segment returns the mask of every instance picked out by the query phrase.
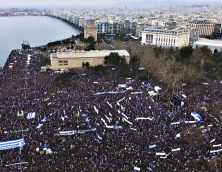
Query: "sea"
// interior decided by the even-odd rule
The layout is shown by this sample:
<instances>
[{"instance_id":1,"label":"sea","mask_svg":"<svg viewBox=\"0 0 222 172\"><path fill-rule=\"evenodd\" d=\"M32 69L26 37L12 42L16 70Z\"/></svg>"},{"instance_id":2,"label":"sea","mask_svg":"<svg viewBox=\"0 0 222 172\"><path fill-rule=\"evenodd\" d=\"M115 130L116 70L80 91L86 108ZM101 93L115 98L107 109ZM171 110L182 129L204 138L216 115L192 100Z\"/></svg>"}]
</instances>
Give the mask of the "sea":
<instances>
[{"instance_id":1,"label":"sea","mask_svg":"<svg viewBox=\"0 0 222 172\"><path fill-rule=\"evenodd\" d=\"M29 43L31 47L39 46L47 44L49 42L59 40L70 37L73 35L77 35L80 32L76 30L64 22L58 19L53 18L46 16L14 16L12 17L0 17L0 66L3 67L10 53L13 49L21 49L21 45L23 41L23 40L27 40Z\"/></svg>"}]
</instances>

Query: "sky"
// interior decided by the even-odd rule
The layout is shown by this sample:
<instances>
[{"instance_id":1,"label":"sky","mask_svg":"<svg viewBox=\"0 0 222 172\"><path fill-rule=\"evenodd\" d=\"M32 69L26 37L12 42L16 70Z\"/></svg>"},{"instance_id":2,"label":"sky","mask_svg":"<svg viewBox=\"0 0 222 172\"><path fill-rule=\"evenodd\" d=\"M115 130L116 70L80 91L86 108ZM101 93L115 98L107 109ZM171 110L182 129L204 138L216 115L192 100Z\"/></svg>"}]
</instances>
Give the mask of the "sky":
<instances>
[{"instance_id":1,"label":"sky","mask_svg":"<svg viewBox=\"0 0 222 172\"><path fill-rule=\"evenodd\" d=\"M114 4L124 2L122 3L139 2L145 1L147 2L151 0L0 0L0 8L3 7L11 7L28 6L32 6L57 5L103 5ZM195 3L196 2L209 2L209 0L167 0L170 1L187 1L191 2L191 1ZM215 2L222 2L222 0L212 0ZM152 0L152 2L155 1L166 1L164 0Z\"/></svg>"}]
</instances>

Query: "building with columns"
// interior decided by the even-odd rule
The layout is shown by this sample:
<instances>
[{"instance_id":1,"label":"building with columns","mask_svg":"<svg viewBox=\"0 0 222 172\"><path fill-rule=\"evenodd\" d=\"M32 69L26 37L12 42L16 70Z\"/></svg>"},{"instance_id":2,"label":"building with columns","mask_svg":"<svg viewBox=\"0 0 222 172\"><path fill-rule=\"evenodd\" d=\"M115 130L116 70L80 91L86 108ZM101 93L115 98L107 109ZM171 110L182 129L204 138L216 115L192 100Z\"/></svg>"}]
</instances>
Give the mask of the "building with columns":
<instances>
[{"instance_id":1,"label":"building with columns","mask_svg":"<svg viewBox=\"0 0 222 172\"><path fill-rule=\"evenodd\" d=\"M181 28L172 29L168 28L156 28L151 26L151 27L146 28L142 33L142 44L149 44L164 47L178 47L178 48L189 45L190 34L189 30Z\"/></svg>"},{"instance_id":2,"label":"building with columns","mask_svg":"<svg viewBox=\"0 0 222 172\"><path fill-rule=\"evenodd\" d=\"M205 20L195 20L191 22L190 21L190 25L193 29L197 29L199 32L199 36L202 37L211 36L213 34L214 30L214 23L209 22L211 21Z\"/></svg>"}]
</instances>

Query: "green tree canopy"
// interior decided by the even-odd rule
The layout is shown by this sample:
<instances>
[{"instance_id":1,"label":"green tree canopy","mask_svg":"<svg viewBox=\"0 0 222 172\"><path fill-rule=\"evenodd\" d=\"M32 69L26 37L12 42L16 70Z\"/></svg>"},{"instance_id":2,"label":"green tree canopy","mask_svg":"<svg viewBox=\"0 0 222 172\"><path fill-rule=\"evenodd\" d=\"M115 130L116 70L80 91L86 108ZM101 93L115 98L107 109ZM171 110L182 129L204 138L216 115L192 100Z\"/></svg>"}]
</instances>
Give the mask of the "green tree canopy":
<instances>
[{"instance_id":1,"label":"green tree canopy","mask_svg":"<svg viewBox=\"0 0 222 172\"><path fill-rule=\"evenodd\" d=\"M94 71L97 72L104 71L104 66L102 65L98 65L94 67Z\"/></svg>"},{"instance_id":2,"label":"green tree canopy","mask_svg":"<svg viewBox=\"0 0 222 172\"><path fill-rule=\"evenodd\" d=\"M105 59L104 64L111 65L115 65L113 66L117 65L124 64L126 63L125 57L118 56L120 55L118 53L114 53L112 52L108 55L110 56L105 56L104 61Z\"/></svg>"},{"instance_id":3,"label":"green tree canopy","mask_svg":"<svg viewBox=\"0 0 222 172\"><path fill-rule=\"evenodd\" d=\"M126 64L120 64L119 67L118 71L119 75L127 76L129 74L130 70L130 69L129 65L125 63Z\"/></svg>"},{"instance_id":4,"label":"green tree canopy","mask_svg":"<svg viewBox=\"0 0 222 172\"><path fill-rule=\"evenodd\" d=\"M192 54L193 50L192 46L186 46L182 47L179 51L180 57L180 59L177 59L178 61L188 63L190 60L190 58Z\"/></svg>"},{"instance_id":5,"label":"green tree canopy","mask_svg":"<svg viewBox=\"0 0 222 172\"><path fill-rule=\"evenodd\" d=\"M136 64L138 64L139 60L140 61L138 57L138 55L135 55L130 58L130 63L131 65Z\"/></svg>"}]
</instances>

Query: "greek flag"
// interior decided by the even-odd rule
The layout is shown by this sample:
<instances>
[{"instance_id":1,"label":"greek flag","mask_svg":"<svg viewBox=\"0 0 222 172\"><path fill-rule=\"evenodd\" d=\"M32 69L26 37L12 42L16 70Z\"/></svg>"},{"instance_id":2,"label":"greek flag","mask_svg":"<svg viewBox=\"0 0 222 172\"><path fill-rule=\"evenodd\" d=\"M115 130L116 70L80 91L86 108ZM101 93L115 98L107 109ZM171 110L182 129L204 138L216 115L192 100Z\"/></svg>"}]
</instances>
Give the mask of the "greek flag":
<instances>
[{"instance_id":1,"label":"greek flag","mask_svg":"<svg viewBox=\"0 0 222 172\"><path fill-rule=\"evenodd\" d=\"M24 138L20 138L22 139L13 140L5 141L0 142L0 150L3 150L16 148L24 146L25 144Z\"/></svg>"},{"instance_id":2,"label":"greek flag","mask_svg":"<svg viewBox=\"0 0 222 172\"><path fill-rule=\"evenodd\" d=\"M36 114L35 112L31 113L28 113L26 118L29 119L35 118Z\"/></svg>"},{"instance_id":3,"label":"greek flag","mask_svg":"<svg viewBox=\"0 0 222 172\"><path fill-rule=\"evenodd\" d=\"M42 122L46 122L46 117L43 117L45 118L40 121Z\"/></svg>"}]
</instances>

